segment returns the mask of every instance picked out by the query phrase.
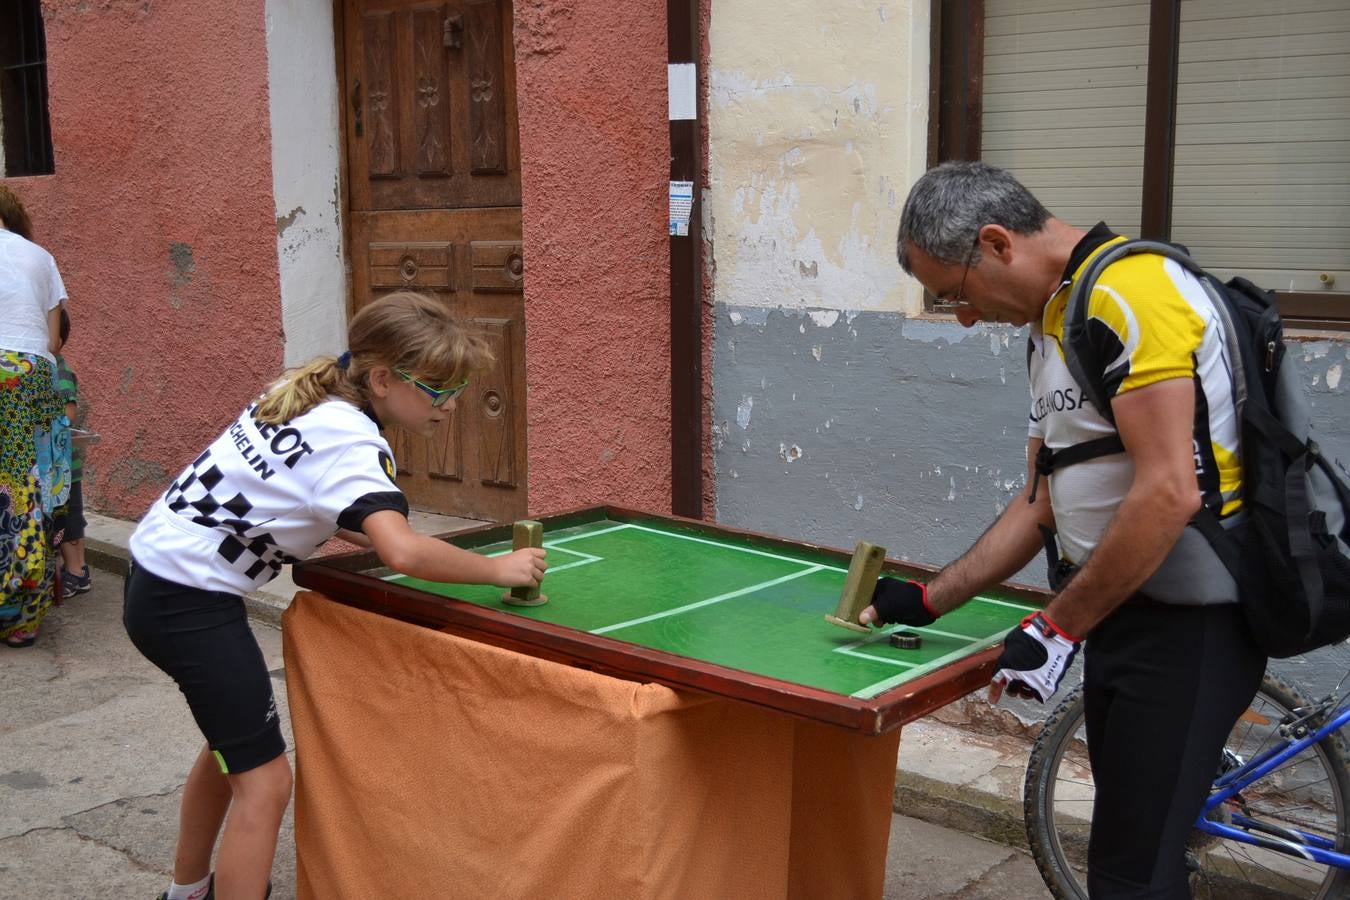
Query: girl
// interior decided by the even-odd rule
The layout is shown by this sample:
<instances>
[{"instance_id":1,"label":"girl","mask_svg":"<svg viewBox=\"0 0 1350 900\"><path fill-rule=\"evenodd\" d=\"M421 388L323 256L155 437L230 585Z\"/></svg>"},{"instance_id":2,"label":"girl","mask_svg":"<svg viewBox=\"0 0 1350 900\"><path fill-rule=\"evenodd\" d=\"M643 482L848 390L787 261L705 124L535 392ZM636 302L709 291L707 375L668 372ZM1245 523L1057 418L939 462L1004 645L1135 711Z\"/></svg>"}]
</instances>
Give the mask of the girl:
<instances>
[{"instance_id":1,"label":"girl","mask_svg":"<svg viewBox=\"0 0 1350 900\"><path fill-rule=\"evenodd\" d=\"M407 521L408 504L396 485L390 448L379 432L384 422L428 437L455 409L455 398L490 357L485 344L463 331L441 302L413 293L396 293L372 302L352 318L348 350L336 359L325 356L289 373L237 419L157 500L131 537L132 567L126 586L124 625L139 651L177 681L206 740L190 772L183 794L173 882L161 899L255 900L266 895L280 823L291 793L292 778L263 655L248 627L242 595L273 579L283 564L307 556L335 535L373 549L394 570L431 581L537 586L546 568L542 549L525 549L491 559L414 532ZM214 875L210 872L211 852L228 811Z\"/></svg>"}]
</instances>

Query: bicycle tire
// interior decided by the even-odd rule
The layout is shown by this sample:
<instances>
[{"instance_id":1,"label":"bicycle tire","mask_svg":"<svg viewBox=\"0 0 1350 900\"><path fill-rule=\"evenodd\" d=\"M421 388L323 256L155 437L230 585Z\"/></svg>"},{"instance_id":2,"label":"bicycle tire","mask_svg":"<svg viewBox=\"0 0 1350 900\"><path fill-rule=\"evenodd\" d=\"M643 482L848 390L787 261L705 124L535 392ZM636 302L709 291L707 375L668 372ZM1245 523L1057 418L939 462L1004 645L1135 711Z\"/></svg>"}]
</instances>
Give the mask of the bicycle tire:
<instances>
[{"instance_id":1,"label":"bicycle tire","mask_svg":"<svg viewBox=\"0 0 1350 900\"><path fill-rule=\"evenodd\" d=\"M1084 709L1081 685L1062 701L1047 719L1031 751L1024 789L1024 815L1029 846L1045 883L1056 900L1087 900L1086 851L1092 789L1083 736ZM1214 838L1197 830L1188 856L1192 867L1192 890L1196 899L1217 898L1236 900L1301 897L1329 900L1350 897L1350 871L1324 866L1236 842ZM1284 820L1331 836L1342 853L1350 846L1350 756L1342 734L1332 733L1244 791L1244 799L1258 804L1264 817ZM1237 722L1226 746L1248 760L1263 746L1285 713L1310 704L1292 685L1267 673L1249 711Z\"/></svg>"}]
</instances>

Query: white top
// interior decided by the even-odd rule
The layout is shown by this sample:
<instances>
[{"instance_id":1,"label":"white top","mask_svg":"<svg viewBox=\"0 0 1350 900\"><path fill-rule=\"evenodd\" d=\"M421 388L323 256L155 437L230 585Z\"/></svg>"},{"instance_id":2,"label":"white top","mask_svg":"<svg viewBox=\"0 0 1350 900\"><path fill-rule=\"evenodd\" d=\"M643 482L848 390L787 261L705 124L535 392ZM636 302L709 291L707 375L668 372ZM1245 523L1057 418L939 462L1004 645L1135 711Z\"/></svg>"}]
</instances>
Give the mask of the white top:
<instances>
[{"instance_id":1,"label":"white top","mask_svg":"<svg viewBox=\"0 0 1350 900\"><path fill-rule=\"evenodd\" d=\"M146 514L131 537L130 546L134 560L155 575L186 586L241 595L275 578L283 564L307 557L342 528L359 532L366 515L385 509L408 512L407 500L394 484L395 468L389 448L373 418L346 401L330 399L281 426L257 422L251 405L210 447L189 465Z\"/></svg>"},{"instance_id":2,"label":"white top","mask_svg":"<svg viewBox=\"0 0 1350 900\"><path fill-rule=\"evenodd\" d=\"M50 253L14 232L0 229L0 349L37 354L55 362L49 348L48 313L68 297L54 260Z\"/></svg>"}]
</instances>

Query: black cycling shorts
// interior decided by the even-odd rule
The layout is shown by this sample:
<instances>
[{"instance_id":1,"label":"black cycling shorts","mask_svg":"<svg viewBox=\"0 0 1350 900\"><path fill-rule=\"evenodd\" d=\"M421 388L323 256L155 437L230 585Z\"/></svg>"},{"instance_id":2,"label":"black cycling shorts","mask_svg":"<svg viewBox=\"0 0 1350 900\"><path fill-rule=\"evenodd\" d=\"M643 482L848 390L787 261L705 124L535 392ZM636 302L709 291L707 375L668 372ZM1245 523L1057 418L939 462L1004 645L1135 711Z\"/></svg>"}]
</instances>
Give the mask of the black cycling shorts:
<instances>
[{"instance_id":1,"label":"black cycling shorts","mask_svg":"<svg viewBox=\"0 0 1350 900\"><path fill-rule=\"evenodd\" d=\"M125 584L123 623L136 649L177 682L201 731L225 774L238 774L269 762L286 751L271 683L263 655L249 627L242 596L193 588L160 578L134 562Z\"/></svg>"}]
</instances>

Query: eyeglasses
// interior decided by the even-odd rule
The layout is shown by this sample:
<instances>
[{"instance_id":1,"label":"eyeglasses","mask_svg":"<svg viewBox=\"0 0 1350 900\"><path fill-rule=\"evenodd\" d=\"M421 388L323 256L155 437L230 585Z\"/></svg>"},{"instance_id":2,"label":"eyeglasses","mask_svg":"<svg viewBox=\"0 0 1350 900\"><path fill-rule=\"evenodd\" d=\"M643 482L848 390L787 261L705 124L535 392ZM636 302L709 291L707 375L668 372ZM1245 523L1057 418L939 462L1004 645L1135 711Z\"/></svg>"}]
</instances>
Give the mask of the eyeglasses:
<instances>
[{"instance_id":1,"label":"eyeglasses","mask_svg":"<svg viewBox=\"0 0 1350 900\"><path fill-rule=\"evenodd\" d=\"M467 376L459 382L447 388L435 388L415 378L407 372L400 369L393 369L395 373L405 381L413 384L431 397L431 403L433 407L440 407L463 392L469 383Z\"/></svg>"},{"instance_id":2,"label":"eyeglasses","mask_svg":"<svg viewBox=\"0 0 1350 900\"><path fill-rule=\"evenodd\" d=\"M964 288L973 260L974 256L979 244L981 230L977 229L965 262L962 277L957 291L953 297L943 301L951 305L958 305L967 302L964 297Z\"/></svg>"}]
</instances>

